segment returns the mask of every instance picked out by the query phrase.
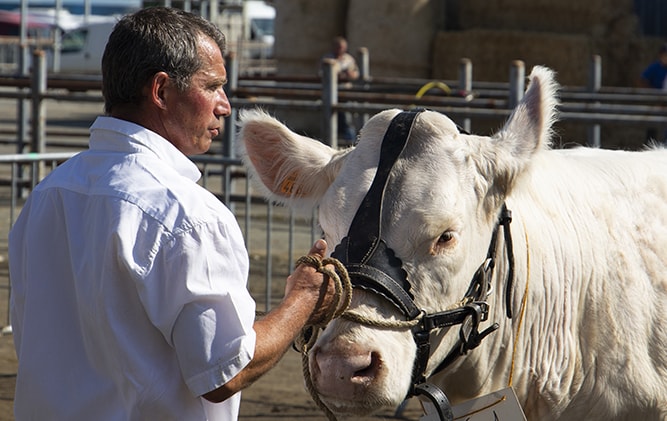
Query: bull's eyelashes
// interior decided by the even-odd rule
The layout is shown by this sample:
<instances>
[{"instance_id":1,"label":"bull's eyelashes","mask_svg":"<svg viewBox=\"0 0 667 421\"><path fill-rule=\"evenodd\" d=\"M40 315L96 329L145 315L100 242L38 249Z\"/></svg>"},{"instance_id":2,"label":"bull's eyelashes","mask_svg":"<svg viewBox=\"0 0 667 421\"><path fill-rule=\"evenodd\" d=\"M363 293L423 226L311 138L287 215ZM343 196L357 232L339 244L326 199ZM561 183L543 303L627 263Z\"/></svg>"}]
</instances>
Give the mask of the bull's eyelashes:
<instances>
[{"instance_id":1,"label":"bull's eyelashes","mask_svg":"<svg viewBox=\"0 0 667 421\"><path fill-rule=\"evenodd\" d=\"M451 230L448 230L443 232L433 244L429 253L434 256L442 253L448 250L456 244L456 236L455 232Z\"/></svg>"}]
</instances>

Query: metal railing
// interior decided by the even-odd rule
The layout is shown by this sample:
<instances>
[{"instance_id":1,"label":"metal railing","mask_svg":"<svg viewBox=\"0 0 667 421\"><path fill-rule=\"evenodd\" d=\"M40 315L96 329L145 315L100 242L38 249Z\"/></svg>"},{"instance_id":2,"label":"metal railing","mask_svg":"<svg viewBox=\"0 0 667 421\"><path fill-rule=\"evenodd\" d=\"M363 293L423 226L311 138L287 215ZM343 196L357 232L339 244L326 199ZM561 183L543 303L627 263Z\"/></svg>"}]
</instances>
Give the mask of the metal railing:
<instances>
[{"instance_id":1,"label":"metal railing","mask_svg":"<svg viewBox=\"0 0 667 421\"><path fill-rule=\"evenodd\" d=\"M296 257L307 252L313 242L321 236L314 214L310 219L296 217L294 213L282 207L270 204L252 194L251 187L240 168L242 164L239 160L218 156L203 155L191 158L202 171L201 185L209 190L232 210L243 232L247 250L252 261L251 276L257 279L263 278L264 288L253 294L259 303L263 303L266 310L270 309L273 303L282 297L281 284L274 285L275 278L283 279L292 271ZM19 213L27 195L37 184L40 180L61 163L73 156L78 152L67 152L63 153L41 153L0 155L0 177L3 177L0 186L1 209L5 209L6 213L3 217L7 224L1 231L8 233ZM9 311L9 300L11 292L11 281L7 273L7 279L0 279L0 289L5 289L7 293L0 300L0 315L6 315L4 333L11 333L11 323Z\"/></svg>"},{"instance_id":2,"label":"metal railing","mask_svg":"<svg viewBox=\"0 0 667 421\"><path fill-rule=\"evenodd\" d=\"M323 77L304 77L274 76L270 79L259 77L239 79L233 55L228 61L228 92L233 108L225 127L234 127L238 108L259 106L317 111L322 114L323 142L336 148L336 113L346 111L367 115L389 108L427 107L447 114L469 131L473 118L506 118L523 94L525 75L522 61L511 62L511 80L507 83L473 82L470 61L462 58L457 81L434 81L400 78L374 78L370 76L367 59L362 59L362 79L351 87L339 88L335 76L335 63L326 63ZM234 157L235 130L225 130L222 152L192 158L203 172L202 185L212 192L234 212L244 233L248 250L255 270L265 277L265 286L261 293L268 309L275 297L272 278L286 276L291 270L295 255L304 253L320 234L315 214L308 220L297 217L286 209L268 204L258 196L254 195L241 162ZM29 112L17 121L17 154L0 156L0 178L4 173L5 179L0 185L0 196L6 198L8 207L7 230L11 225L24 197L44 175L75 152L59 154L47 153L46 109L43 102L47 99L85 103L101 101L101 79L93 77L79 78L48 78L43 54L36 50L33 59L33 74L29 77L0 77L0 86L15 87L14 91L0 91L0 96L27 103ZM589 144L599 147L599 126L607 123L622 124L649 123L667 126L667 95L651 90L600 87L600 61L594 57L591 63L591 80L587 87L564 87L561 92L560 118L589 125ZM435 95L429 87L435 87L445 92ZM29 138L23 139L18 133L29 133ZM31 154L22 153L29 145Z\"/></svg>"},{"instance_id":3,"label":"metal railing","mask_svg":"<svg viewBox=\"0 0 667 421\"><path fill-rule=\"evenodd\" d=\"M471 121L475 119L506 119L524 94L526 71L524 61L516 60L510 62L508 83L472 81L472 62L465 58L460 60L457 80L433 80L398 78L375 78L370 76L368 53L366 49L360 49L361 78L350 86L340 87L336 79L336 62L325 60L321 78L306 78L275 77L271 80L251 79L239 80L233 57L229 62L230 92L233 106L237 108L257 106L322 111L322 142L337 147L337 112L351 112L362 115L363 122L368 116L388 108L424 107L441 112L458 121L461 126L470 131ZM606 87L601 85L602 65L601 56L593 55L589 64L588 84L582 87L562 86L559 92L559 121L580 123L588 125L587 146L603 147L600 137L600 125L605 124L645 125L651 124L667 128L667 93L653 89L640 88ZM444 87L437 93L424 88L429 87Z\"/></svg>"},{"instance_id":4,"label":"metal railing","mask_svg":"<svg viewBox=\"0 0 667 421\"><path fill-rule=\"evenodd\" d=\"M232 104L232 114L228 119L228 127L234 127L238 108L261 106L266 108L317 111L321 114L321 141L337 148L337 113L351 112L361 116L363 122L371 115L388 108L424 107L447 114L468 131L474 119L506 119L523 95L526 74L524 63L519 60L511 61L509 69L509 82L503 83L472 81L472 63L467 59L461 59L459 67L459 78L455 81L436 81L420 79L370 77L367 58L361 58L361 79L350 86L338 86L334 61L323 63L322 77L239 77L237 58L232 54L228 59L228 95ZM559 121L583 123L589 126L587 142L588 146L601 147L600 128L601 124L654 125L667 128L667 93L650 89L610 87L601 86L601 58L593 55L590 62L589 81L586 87L564 87L560 90ZM30 145L33 152L44 152L45 117L43 103L47 99L82 102L100 102L101 77L47 77L45 54L37 49L33 53L33 74L29 77L0 77L0 86L12 86L18 89L14 92L2 92L2 96L30 101L31 118L26 114L17 120L17 133L25 132L25 127L31 127L31 138L27 140L18 139L17 153L23 152L25 146ZM227 130L224 134L225 156L233 157L234 130ZM434 93L424 88L431 86L444 86L445 92Z\"/></svg>"}]
</instances>

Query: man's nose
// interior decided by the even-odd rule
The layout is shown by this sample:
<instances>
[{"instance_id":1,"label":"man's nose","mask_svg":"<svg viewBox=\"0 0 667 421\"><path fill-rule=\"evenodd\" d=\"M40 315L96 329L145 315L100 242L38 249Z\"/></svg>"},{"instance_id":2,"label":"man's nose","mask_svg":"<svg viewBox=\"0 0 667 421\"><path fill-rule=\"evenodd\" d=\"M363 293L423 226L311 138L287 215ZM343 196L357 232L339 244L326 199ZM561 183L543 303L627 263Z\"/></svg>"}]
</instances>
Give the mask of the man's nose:
<instances>
[{"instance_id":1,"label":"man's nose","mask_svg":"<svg viewBox=\"0 0 667 421\"><path fill-rule=\"evenodd\" d=\"M220 88L220 92L216 107L216 115L224 117L230 116L231 112L231 105L227 96L224 90Z\"/></svg>"}]
</instances>

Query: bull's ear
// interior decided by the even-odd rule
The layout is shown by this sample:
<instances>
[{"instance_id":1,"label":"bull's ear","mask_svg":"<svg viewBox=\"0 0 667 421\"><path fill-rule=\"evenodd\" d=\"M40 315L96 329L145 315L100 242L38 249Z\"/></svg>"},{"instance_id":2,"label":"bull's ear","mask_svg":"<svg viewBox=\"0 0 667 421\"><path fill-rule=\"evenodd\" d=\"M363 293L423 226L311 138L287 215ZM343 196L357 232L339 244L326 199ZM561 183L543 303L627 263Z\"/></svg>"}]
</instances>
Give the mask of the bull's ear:
<instances>
[{"instance_id":1,"label":"bull's ear","mask_svg":"<svg viewBox=\"0 0 667 421\"><path fill-rule=\"evenodd\" d=\"M502 144L501 146L509 149L511 154L518 158L527 159L540 149L549 147L550 143L552 126L556 119L558 101L557 96L558 87L552 70L539 66L535 66L530 74L528 87L524 96L515 109L503 128L496 136Z\"/></svg>"},{"instance_id":2,"label":"bull's ear","mask_svg":"<svg viewBox=\"0 0 667 421\"><path fill-rule=\"evenodd\" d=\"M487 174L487 178L493 184L494 196L508 194L517 178L525 171L534 155L545 149L549 149L553 125L556 120L558 103L557 92L558 86L555 80L553 71L544 67L536 66L530 74L528 87L524 96L509 118L502 130L495 135L492 140L494 152L492 152L495 161L486 167L493 170L493 174Z\"/></svg>"},{"instance_id":3,"label":"bull's ear","mask_svg":"<svg viewBox=\"0 0 667 421\"><path fill-rule=\"evenodd\" d=\"M255 185L268 200L288 205L297 210L307 211L315 207L337 175L347 152L338 151L318 141L295 133L270 115L258 109L241 111L239 119L239 130L237 138L237 154L244 162Z\"/></svg>"}]
</instances>

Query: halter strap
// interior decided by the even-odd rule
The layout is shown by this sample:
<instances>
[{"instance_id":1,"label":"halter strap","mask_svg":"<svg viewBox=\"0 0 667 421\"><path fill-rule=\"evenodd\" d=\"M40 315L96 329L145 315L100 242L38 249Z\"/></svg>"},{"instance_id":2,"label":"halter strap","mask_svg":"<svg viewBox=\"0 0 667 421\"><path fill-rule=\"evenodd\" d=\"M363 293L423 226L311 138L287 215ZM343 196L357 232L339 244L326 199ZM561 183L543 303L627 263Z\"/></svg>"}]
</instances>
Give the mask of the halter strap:
<instances>
[{"instance_id":1,"label":"halter strap","mask_svg":"<svg viewBox=\"0 0 667 421\"><path fill-rule=\"evenodd\" d=\"M499 226L503 228L509 264L506 295L507 315L511 317L511 298L514 261L510 231L511 213L504 205L498 221L494 229L486 258L473 277L459 308L427 314L415 304L407 272L403 269L401 261L382 239L381 231L384 196L391 171L408 142L416 116L424 110L402 111L393 118L383 138L376 175L367 193L354 216L347 235L335 248L332 255L347 268L352 285L381 295L396 306L409 320L419 320L412 330L417 349L413 369L410 395L420 392L425 395L430 392L417 388L426 382L425 373L430 354L430 332L434 329L461 324L458 343L436 370L440 370L468 351L478 346L483 339L498 328L497 322L481 332L478 330L480 323L487 320L489 309L486 301L494 269Z\"/></svg>"},{"instance_id":2,"label":"halter strap","mask_svg":"<svg viewBox=\"0 0 667 421\"><path fill-rule=\"evenodd\" d=\"M381 294L400 309L410 320L415 318L422 312L414 303L406 273L402 266L402 262L381 238L382 214L382 206L388 179L392 168L407 144L415 118L422 110L402 112L393 118L383 138L376 175L367 193L355 214L347 235L335 249L332 256L341 261L347 268L354 286Z\"/></svg>"},{"instance_id":3,"label":"halter strap","mask_svg":"<svg viewBox=\"0 0 667 421\"><path fill-rule=\"evenodd\" d=\"M383 198L389 175L395 163L407 144L415 118L420 111L407 111L399 114L393 118L386 132L382 142L380 157L375 177L364 199L360 205L351 224L349 232L356 233L351 239L347 253L353 262L364 262L374 250L381 236L382 208Z\"/></svg>"}]
</instances>

